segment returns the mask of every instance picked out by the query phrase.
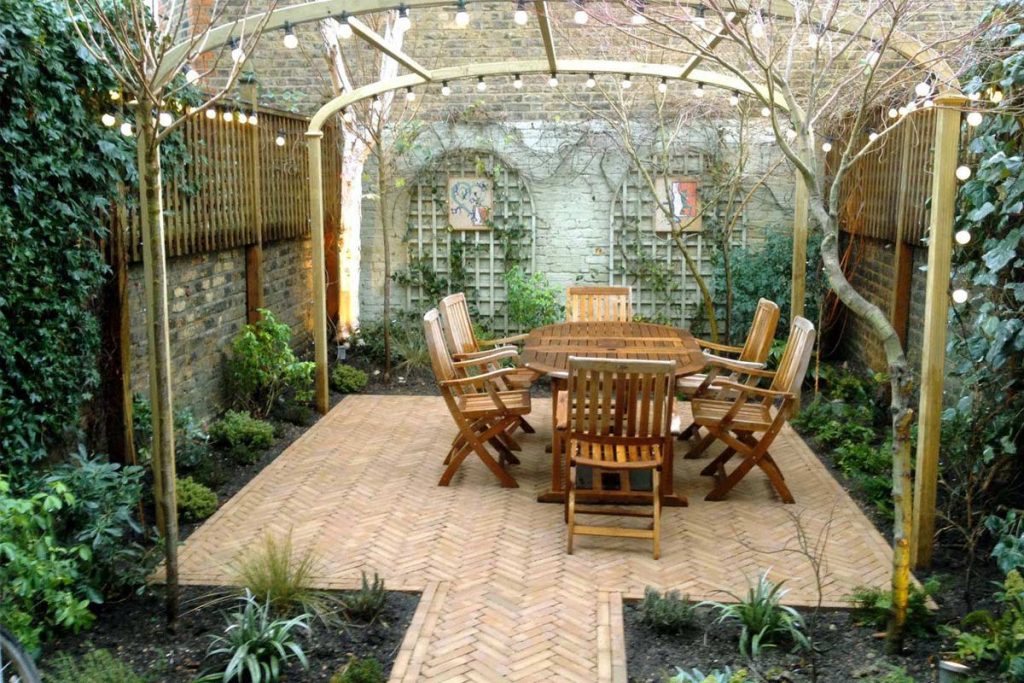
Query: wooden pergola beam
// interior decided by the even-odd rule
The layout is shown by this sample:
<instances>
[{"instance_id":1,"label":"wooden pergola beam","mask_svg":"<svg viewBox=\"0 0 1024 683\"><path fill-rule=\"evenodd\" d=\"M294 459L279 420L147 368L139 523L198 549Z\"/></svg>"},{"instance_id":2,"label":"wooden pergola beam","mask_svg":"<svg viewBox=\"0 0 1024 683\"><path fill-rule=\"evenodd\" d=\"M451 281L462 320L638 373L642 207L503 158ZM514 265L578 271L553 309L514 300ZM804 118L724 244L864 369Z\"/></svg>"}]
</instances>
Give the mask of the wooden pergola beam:
<instances>
[{"instance_id":1,"label":"wooden pergola beam","mask_svg":"<svg viewBox=\"0 0 1024 683\"><path fill-rule=\"evenodd\" d=\"M547 3L543 0L536 0L535 5L537 19L549 67L551 73L557 73L557 61L554 40L548 14Z\"/></svg>"},{"instance_id":2,"label":"wooden pergola beam","mask_svg":"<svg viewBox=\"0 0 1024 683\"><path fill-rule=\"evenodd\" d=\"M714 31L706 40L703 47L704 51L713 51L717 46L725 37L726 27L723 25ZM699 64L704 59L703 55L698 54L693 56L683 65L681 78L686 78ZM728 23L735 23L738 17L738 13L732 12L725 17Z\"/></svg>"},{"instance_id":3,"label":"wooden pergola beam","mask_svg":"<svg viewBox=\"0 0 1024 683\"><path fill-rule=\"evenodd\" d=\"M401 50L395 49L389 45L380 35L363 22L353 17L348 17L347 22L358 36L379 51L389 56L410 71L414 72L427 81L432 80L430 71L421 65L414 59Z\"/></svg>"}]
</instances>

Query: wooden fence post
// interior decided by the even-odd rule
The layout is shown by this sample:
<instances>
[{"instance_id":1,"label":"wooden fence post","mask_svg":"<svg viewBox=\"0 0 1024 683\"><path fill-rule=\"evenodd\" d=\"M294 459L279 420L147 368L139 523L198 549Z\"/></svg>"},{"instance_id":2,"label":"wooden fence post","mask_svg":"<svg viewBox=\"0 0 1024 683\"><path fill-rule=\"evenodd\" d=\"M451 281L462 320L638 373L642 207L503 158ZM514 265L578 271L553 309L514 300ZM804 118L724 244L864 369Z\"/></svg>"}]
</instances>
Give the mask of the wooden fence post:
<instances>
[{"instance_id":1,"label":"wooden fence post","mask_svg":"<svg viewBox=\"0 0 1024 683\"><path fill-rule=\"evenodd\" d=\"M122 193L118 192L121 198L113 208L114 217L107 242L107 257L111 270L111 277L105 288L103 323L104 346L109 350L109 361L104 378L105 425L108 452L112 461L124 464L136 464L136 457L134 440L133 405L131 387L131 370L130 308L127 295L127 256L125 243L126 217Z\"/></svg>"},{"instance_id":2,"label":"wooden fence post","mask_svg":"<svg viewBox=\"0 0 1024 683\"><path fill-rule=\"evenodd\" d=\"M896 234L894 242L893 280L890 301L890 321L898 335L902 345L906 348L913 267L913 250L906 240L908 202L909 198L912 128L909 121L904 121L899 130L901 145L901 154L898 168L899 174L896 214Z\"/></svg>"},{"instance_id":3,"label":"wooden fence post","mask_svg":"<svg viewBox=\"0 0 1024 683\"><path fill-rule=\"evenodd\" d=\"M809 195L805 180L802 174L797 170L795 180L793 237L791 299L790 322L796 317L804 315L807 251L808 221L809 213Z\"/></svg>"},{"instance_id":4,"label":"wooden fence post","mask_svg":"<svg viewBox=\"0 0 1024 683\"><path fill-rule=\"evenodd\" d=\"M943 94L935 101L936 119L933 174L928 242L929 247L921 367L921 381L911 555L915 568L928 567L931 561L935 527L935 513L948 312L948 289L950 278L953 228L957 189L955 170L958 164L961 112L965 100L957 95Z\"/></svg>"},{"instance_id":5,"label":"wooden fence post","mask_svg":"<svg viewBox=\"0 0 1024 683\"><path fill-rule=\"evenodd\" d=\"M306 131L308 151L313 282L313 315L316 369L315 370L315 397L317 410L322 414L326 414L329 408L327 355L327 322L324 241L324 213L321 144L323 136L323 131Z\"/></svg>"},{"instance_id":6,"label":"wooden fence post","mask_svg":"<svg viewBox=\"0 0 1024 683\"><path fill-rule=\"evenodd\" d=\"M258 126L245 126L250 130L252 162L249 203L250 215L249 219L253 224L255 242L246 245L246 263L245 268L246 288L247 323L254 324L259 320L259 309L264 308L263 253L262 248L262 224L263 220L262 201L262 188L261 139L262 121ZM256 113L258 106L257 88L254 80L243 86L247 100L251 102L252 112Z\"/></svg>"}]
</instances>

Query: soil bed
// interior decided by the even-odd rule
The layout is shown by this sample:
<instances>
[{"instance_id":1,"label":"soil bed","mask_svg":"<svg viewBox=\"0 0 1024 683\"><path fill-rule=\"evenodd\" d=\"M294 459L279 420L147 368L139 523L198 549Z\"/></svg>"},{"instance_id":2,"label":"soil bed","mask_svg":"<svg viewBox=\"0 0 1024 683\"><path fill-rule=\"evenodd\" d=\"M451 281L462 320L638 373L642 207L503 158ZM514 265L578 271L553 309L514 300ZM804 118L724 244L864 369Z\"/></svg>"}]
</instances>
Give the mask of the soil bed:
<instances>
[{"instance_id":1,"label":"soil bed","mask_svg":"<svg viewBox=\"0 0 1024 683\"><path fill-rule=\"evenodd\" d=\"M159 590L121 602L97 607L97 622L83 634L65 636L52 643L43 659L43 664L59 651L77 658L94 649L108 649L146 679L172 683L192 681L204 671L204 658L213 634L222 634L225 626L224 612L235 611L236 603L208 604L219 588L190 586L182 589L183 612L175 635L167 632L164 617L163 597ZM419 594L390 591L383 615L371 625L329 626L314 621L310 635L299 635L310 666L305 672L295 660L285 669L283 679L294 682L327 681L354 655L363 658L373 657L380 661L387 678L419 600Z\"/></svg>"},{"instance_id":2,"label":"soil bed","mask_svg":"<svg viewBox=\"0 0 1024 683\"><path fill-rule=\"evenodd\" d=\"M623 609L629 681L636 683L659 682L676 673L677 667L687 671L697 668L705 674L729 666L734 672L744 667L751 675L749 680L795 683L812 681L810 665L807 657L789 653L789 646L782 646L762 652L753 663L739 653L739 627L733 624L714 624L715 614L702 609L697 623L679 635L664 635L655 632L640 622L640 610L637 603L625 603ZM904 656L889 656L884 653L885 639L875 637L873 629L856 625L849 610L832 609L820 611L814 635L820 653L817 657L817 683L845 683L882 677L894 667L902 667L917 681L933 681L932 658L941 646L938 638L908 639Z\"/></svg>"}]
</instances>

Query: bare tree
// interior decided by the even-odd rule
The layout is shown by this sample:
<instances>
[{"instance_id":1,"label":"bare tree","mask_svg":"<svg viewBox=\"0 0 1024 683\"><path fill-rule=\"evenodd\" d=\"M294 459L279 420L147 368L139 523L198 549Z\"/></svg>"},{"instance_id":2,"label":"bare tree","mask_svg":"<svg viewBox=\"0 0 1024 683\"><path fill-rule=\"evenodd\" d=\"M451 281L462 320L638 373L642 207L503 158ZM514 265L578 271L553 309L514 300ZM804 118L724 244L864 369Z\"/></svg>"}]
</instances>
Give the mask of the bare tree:
<instances>
[{"instance_id":1,"label":"bare tree","mask_svg":"<svg viewBox=\"0 0 1024 683\"><path fill-rule=\"evenodd\" d=\"M169 347L167 285L161 144L189 118L203 113L230 92L239 76L247 54L251 54L276 2L272 0L263 20L243 34L238 23L233 45L208 61L205 70L196 69L212 29L223 18L224 8L215 9L205 21L196 22L186 1L171 3L166 13L152 16L152 3L142 0L64 0L82 44L92 57L107 67L121 86L121 96L134 112L134 125L128 121L124 132L134 134L137 150L140 220L143 243L146 324L149 354L149 384L152 409L152 466L154 477L157 525L164 538L167 594L166 611L169 625L173 628L178 614L177 515L172 375ZM185 88L216 72L224 75L218 88L197 107L175 107ZM186 46L184 50L173 50L176 43ZM240 10L243 15L248 10L248 2Z\"/></svg>"}]
</instances>

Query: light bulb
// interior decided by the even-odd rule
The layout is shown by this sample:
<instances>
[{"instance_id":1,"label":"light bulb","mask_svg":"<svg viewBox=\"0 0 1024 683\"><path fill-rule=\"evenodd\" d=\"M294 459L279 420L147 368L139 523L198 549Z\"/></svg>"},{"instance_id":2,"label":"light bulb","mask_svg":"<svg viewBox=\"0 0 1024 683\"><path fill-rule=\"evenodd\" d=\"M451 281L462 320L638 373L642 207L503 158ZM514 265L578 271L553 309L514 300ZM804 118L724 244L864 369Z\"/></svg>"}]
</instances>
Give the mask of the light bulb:
<instances>
[{"instance_id":1,"label":"light bulb","mask_svg":"<svg viewBox=\"0 0 1024 683\"><path fill-rule=\"evenodd\" d=\"M557 74L552 73L548 81L549 86L552 87L557 87L558 85L558 79L556 75Z\"/></svg>"},{"instance_id":2,"label":"light bulb","mask_svg":"<svg viewBox=\"0 0 1024 683\"><path fill-rule=\"evenodd\" d=\"M879 135L876 131L871 131L868 137L869 141L873 142L878 139Z\"/></svg>"},{"instance_id":3,"label":"light bulb","mask_svg":"<svg viewBox=\"0 0 1024 683\"><path fill-rule=\"evenodd\" d=\"M926 82L918 82L915 87L915 93L918 97L922 98L926 97L930 94L932 89L931 85Z\"/></svg>"},{"instance_id":4,"label":"light bulb","mask_svg":"<svg viewBox=\"0 0 1024 683\"><path fill-rule=\"evenodd\" d=\"M245 124L248 120L248 116L243 112L239 111L235 113L235 118L238 123Z\"/></svg>"},{"instance_id":5,"label":"light bulb","mask_svg":"<svg viewBox=\"0 0 1024 683\"><path fill-rule=\"evenodd\" d=\"M233 62L238 63L242 62L245 58L245 54L237 38L233 38L230 42L231 50L231 55Z\"/></svg>"},{"instance_id":6,"label":"light bulb","mask_svg":"<svg viewBox=\"0 0 1024 683\"><path fill-rule=\"evenodd\" d=\"M513 87L516 89L521 89L523 86L523 81L520 75L516 73L513 83Z\"/></svg>"},{"instance_id":7,"label":"light bulb","mask_svg":"<svg viewBox=\"0 0 1024 683\"><path fill-rule=\"evenodd\" d=\"M114 115L106 113L101 116L101 121L105 127L112 127L116 124L116 119Z\"/></svg>"},{"instance_id":8,"label":"light bulb","mask_svg":"<svg viewBox=\"0 0 1024 683\"><path fill-rule=\"evenodd\" d=\"M908 112L912 112L917 110L917 105L915 101L911 101L907 103L906 108Z\"/></svg>"},{"instance_id":9,"label":"light bulb","mask_svg":"<svg viewBox=\"0 0 1024 683\"><path fill-rule=\"evenodd\" d=\"M527 11L523 7L521 2L514 13L514 21L517 25L522 26L526 25L528 22L528 15Z\"/></svg>"},{"instance_id":10,"label":"light bulb","mask_svg":"<svg viewBox=\"0 0 1024 683\"><path fill-rule=\"evenodd\" d=\"M398 17L396 21L396 28L403 32L408 31L411 27L411 20L409 16L409 9L404 5L400 5L398 11Z\"/></svg>"},{"instance_id":11,"label":"light bulb","mask_svg":"<svg viewBox=\"0 0 1024 683\"><path fill-rule=\"evenodd\" d=\"M351 26L348 22L348 16L343 14L339 22L337 33L338 37L346 40L349 39L353 36L353 30Z\"/></svg>"},{"instance_id":12,"label":"light bulb","mask_svg":"<svg viewBox=\"0 0 1024 683\"><path fill-rule=\"evenodd\" d=\"M132 124L126 121L121 124L120 129L120 133L125 136L132 136L133 132Z\"/></svg>"},{"instance_id":13,"label":"light bulb","mask_svg":"<svg viewBox=\"0 0 1024 683\"><path fill-rule=\"evenodd\" d=\"M482 76L478 78L476 88L480 93L486 91L487 86Z\"/></svg>"},{"instance_id":14,"label":"light bulb","mask_svg":"<svg viewBox=\"0 0 1024 683\"><path fill-rule=\"evenodd\" d=\"M823 152L827 153L831 151L833 147L832 143L831 142L826 140L822 145L821 148Z\"/></svg>"},{"instance_id":15,"label":"light bulb","mask_svg":"<svg viewBox=\"0 0 1024 683\"><path fill-rule=\"evenodd\" d=\"M226 110L226 111L223 112L222 117L225 122L230 122L233 120L234 116L232 112Z\"/></svg>"},{"instance_id":16,"label":"light bulb","mask_svg":"<svg viewBox=\"0 0 1024 683\"><path fill-rule=\"evenodd\" d=\"M646 17L642 14L634 14L631 18L631 24L635 26L639 26L643 25L647 23Z\"/></svg>"},{"instance_id":17,"label":"light bulb","mask_svg":"<svg viewBox=\"0 0 1024 683\"><path fill-rule=\"evenodd\" d=\"M966 118L967 123L971 126L975 127L981 124L984 118L982 112L973 111L968 114Z\"/></svg>"},{"instance_id":18,"label":"light bulb","mask_svg":"<svg viewBox=\"0 0 1024 683\"><path fill-rule=\"evenodd\" d=\"M900 115L898 109L894 108L889 108L888 113L889 118L896 118Z\"/></svg>"},{"instance_id":19,"label":"light bulb","mask_svg":"<svg viewBox=\"0 0 1024 683\"><path fill-rule=\"evenodd\" d=\"M1004 95L1002 91L994 88L990 96L990 101L994 104L998 104L1004 99Z\"/></svg>"},{"instance_id":20,"label":"light bulb","mask_svg":"<svg viewBox=\"0 0 1024 683\"><path fill-rule=\"evenodd\" d=\"M978 101L980 98L980 93L978 92L973 92L968 95L968 99L971 101Z\"/></svg>"},{"instance_id":21,"label":"light bulb","mask_svg":"<svg viewBox=\"0 0 1024 683\"><path fill-rule=\"evenodd\" d=\"M188 84L193 84L199 80L200 76L199 72L193 67L190 65L188 65L185 74L185 79Z\"/></svg>"},{"instance_id":22,"label":"light bulb","mask_svg":"<svg viewBox=\"0 0 1024 683\"><path fill-rule=\"evenodd\" d=\"M460 0L455 16L455 24L459 27L464 27L468 26L470 20L468 12L466 8L464 0Z\"/></svg>"},{"instance_id":23,"label":"light bulb","mask_svg":"<svg viewBox=\"0 0 1024 683\"><path fill-rule=\"evenodd\" d=\"M787 129L785 134L787 139L791 141L795 139L797 136L797 132L793 129Z\"/></svg>"},{"instance_id":24,"label":"light bulb","mask_svg":"<svg viewBox=\"0 0 1024 683\"><path fill-rule=\"evenodd\" d=\"M173 119L172 115L168 112L160 112L158 119L160 125L165 128L169 126L173 123Z\"/></svg>"},{"instance_id":25,"label":"light bulb","mask_svg":"<svg viewBox=\"0 0 1024 683\"><path fill-rule=\"evenodd\" d=\"M447 81L443 81L441 90L441 94L446 97L451 96L451 89Z\"/></svg>"},{"instance_id":26,"label":"light bulb","mask_svg":"<svg viewBox=\"0 0 1024 683\"><path fill-rule=\"evenodd\" d=\"M657 87L659 93L663 94L666 93L668 88L666 79L663 77Z\"/></svg>"},{"instance_id":27,"label":"light bulb","mask_svg":"<svg viewBox=\"0 0 1024 683\"><path fill-rule=\"evenodd\" d=\"M213 108L209 108L205 110L205 114L206 118L213 120L216 116L216 112Z\"/></svg>"},{"instance_id":28,"label":"light bulb","mask_svg":"<svg viewBox=\"0 0 1024 683\"><path fill-rule=\"evenodd\" d=\"M352 123L354 118L352 112L343 110L342 114L342 118L345 123Z\"/></svg>"},{"instance_id":29,"label":"light bulb","mask_svg":"<svg viewBox=\"0 0 1024 683\"><path fill-rule=\"evenodd\" d=\"M766 34L764 26L756 18L751 28L751 36L756 39L764 38Z\"/></svg>"},{"instance_id":30,"label":"light bulb","mask_svg":"<svg viewBox=\"0 0 1024 683\"><path fill-rule=\"evenodd\" d=\"M874 46L869 52L866 57L866 63L868 67L872 67L876 66L880 58L880 54Z\"/></svg>"},{"instance_id":31,"label":"light bulb","mask_svg":"<svg viewBox=\"0 0 1024 683\"><path fill-rule=\"evenodd\" d=\"M589 89L596 87L596 80L594 74L588 74L588 78L585 83L585 87Z\"/></svg>"},{"instance_id":32,"label":"light bulb","mask_svg":"<svg viewBox=\"0 0 1024 683\"><path fill-rule=\"evenodd\" d=\"M706 21L705 16L706 8L703 4L699 4L696 9L696 15L693 19L694 24L700 29L702 30L706 28Z\"/></svg>"},{"instance_id":33,"label":"light bulb","mask_svg":"<svg viewBox=\"0 0 1024 683\"><path fill-rule=\"evenodd\" d=\"M954 237L956 242L961 245L967 245L971 240L971 233L967 230L961 230L956 232Z\"/></svg>"},{"instance_id":34,"label":"light bulb","mask_svg":"<svg viewBox=\"0 0 1024 683\"><path fill-rule=\"evenodd\" d=\"M817 31L812 29L808 36L808 46L812 49L817 49L819 45L819 36Z\"/></svg>"},{"instance_id":35,"label":"light bulb","mask_svg":"<svg viewBox=\"0 0 1024 683\"><path fill-rule=\"evenodd\" d=\"M583 0L574 0L573 4L577 7L574 13L574 22L579 25L583 25L587 23L589 19L589 14L583 9Z\"/></svg>"},{"instance_id":36,"label":"light bulb","mask_svg":"<svg viewBox=\"0 0 1024 683\"><path fill-rule=\"evenodd\" d=\"M118 101L121 97L121 95L119 91L115 90L110 90L108 94L109 94L109 98L113 101Z\"/></svg>"},{"instance_id":37,"label":"light bulb","mask_svg":"<svg viewBox=\"0 0 1024 683\"><path fill-rule=\"evenodd\" d=\"M761 108L761 116L766 118L770 116L771 112L769 108L766 106Z\"/></svg>"},{"instance_id":38,"label":"light bulb","mask_svg":"<svg viewBox=\"0 0 1024 683\"><path fill-rule=\"evenodd\" d=\"M908 112L907 108L904 106L900 106L897 111L899 116L901 117L905 116Z\"/></svg>"},{"instance_id":39,"label":"light bulb","mask_svg":"<svg viewBox=\"0 0 1024 683\"><path fill-rule=\"evenodd\" d=\"M955 172L956 178L962 181L966 181L970 178L972 173L970 168L966 165L962 165L957 168Z\"/></svg>"},{"instance_id":40,"label":"light bulb","mask_svg":"<svg viewBox=\"0 0 1024 683\"><path fill-rule=\"evenodd\" d=\"M294 49L298 47L298 40L290 23L286 22L284 25L284 29L285 33L283 39L283 44L286 49Z\"/></svg>"},{"instance_id":41,"label":"light bulb","mask_svg":"<svg viewBox=\"0 0 1024 683\"><path fill-rule=\"evenodd\" d=\"M407 102L411 102L415 101L416 97L415 92L411 88L407 88L405 98Z\"/></svg>"},{"instance_id":42,"label":"light bulb","mask_svg":"<svg viewBox=\"0 0 1024 683\"><path fill-rule=\"evenodd\" d=\"M730 105L735 106L739 106L739 94L735 91L729 96L729 101Z\"/></svg>"},{"instance_id":43,"label":"light bulb","mask_svg":"<svg viewBox=\"0 0 1024 683\"><path fill-rule=\"evenodd\" d=\"M930 98L925 100L923 105L925 108L929 108L934 106L934 101Z\"/></svg>"},{"instance_id":44,"label":"light bulb","mask_svg":"<svg viewBox=\"0 0 1024 683\"><path fill-rule=\"evenodd\" d=\"M968 292L961 288L959 288L953 291L952 296L953 301L958 304L964 304L968 299Z\"/></svg>"},{"instance_id":45,"label":"light bulb","mask_svg":"<svg viewBox=\"0 0 1024 683\"><path fill-rule=\"evenodd\" d=\"M275 144L279 147L283 147L286 141L285 136L284 129L279 130L275 139Z\"/></svg>"},{"instance_id":46,"label":"light bulb","mask_svg":"<svg viewBox=\"0 0 1024 683\"><path fill-rule=\"evenodd\" d=\"M703 98L705 93L704 89L703 84L698 82L695 88L694 95L698 98Z\"/></svg>"},{"instance_id":47,"label":"light bulb","mask_svg":"<svg viewBox=\"0 0 1024 683\"><path fill-rule=\"evenodd\" d=\"M627 73L622 80L621 85L622 89L626 90L630 89L632 85L631 76Z\"/></svg>"}]
</instances>

